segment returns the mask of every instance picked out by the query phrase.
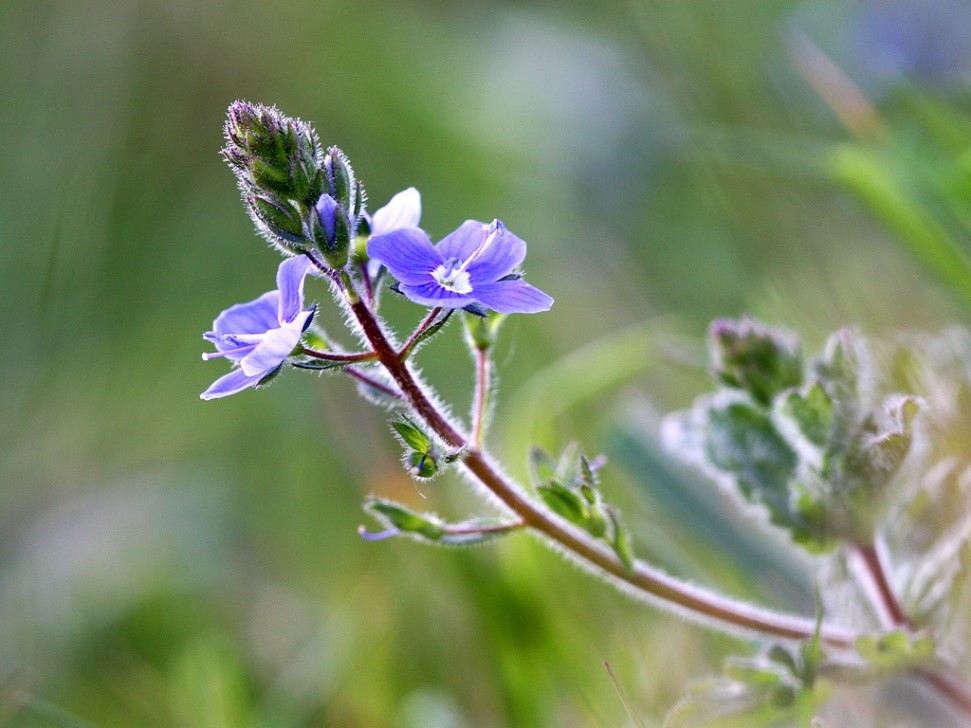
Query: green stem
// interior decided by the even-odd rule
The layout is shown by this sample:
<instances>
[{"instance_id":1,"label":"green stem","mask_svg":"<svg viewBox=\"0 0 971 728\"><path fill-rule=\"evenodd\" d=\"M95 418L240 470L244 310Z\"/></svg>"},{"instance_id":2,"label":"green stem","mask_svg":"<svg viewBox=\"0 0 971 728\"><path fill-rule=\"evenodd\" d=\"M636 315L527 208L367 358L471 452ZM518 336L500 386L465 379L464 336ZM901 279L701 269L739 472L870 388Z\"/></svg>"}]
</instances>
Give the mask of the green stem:
<instances>
[{"instance_id":1,"label":"green stem","mask_svg":"<svg viewBox=\"0 0 971 728\"><path fill-rule=\"evenodd\" d=\"M468 440L472 448L480 448L484 435L485 423L489 407L489 394L490 362L488 350L484 348L476 347L474 351L476 366L476 377L472 418L472 431Z\"/></svg>"}]
</instances>

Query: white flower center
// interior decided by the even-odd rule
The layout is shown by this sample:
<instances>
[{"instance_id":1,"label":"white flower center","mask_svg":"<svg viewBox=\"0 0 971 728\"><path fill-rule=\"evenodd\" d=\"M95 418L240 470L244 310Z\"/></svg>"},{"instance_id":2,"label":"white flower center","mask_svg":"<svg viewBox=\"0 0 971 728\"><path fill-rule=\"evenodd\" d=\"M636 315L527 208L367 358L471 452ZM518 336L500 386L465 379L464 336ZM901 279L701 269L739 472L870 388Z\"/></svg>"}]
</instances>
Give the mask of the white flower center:
<instances>
[{"instance_id":1,"label":"white flower center","mask_svg":"<svg viewBox=\"0 0 971 728\"><path fill-rule=\"evenodd\" d=\"M469 275L464 268L461 261L455 258L451 258L440 265L432 272L432 276L439 285L448 290L463 295L472 291Z\"/></svg>"}]
</instances>

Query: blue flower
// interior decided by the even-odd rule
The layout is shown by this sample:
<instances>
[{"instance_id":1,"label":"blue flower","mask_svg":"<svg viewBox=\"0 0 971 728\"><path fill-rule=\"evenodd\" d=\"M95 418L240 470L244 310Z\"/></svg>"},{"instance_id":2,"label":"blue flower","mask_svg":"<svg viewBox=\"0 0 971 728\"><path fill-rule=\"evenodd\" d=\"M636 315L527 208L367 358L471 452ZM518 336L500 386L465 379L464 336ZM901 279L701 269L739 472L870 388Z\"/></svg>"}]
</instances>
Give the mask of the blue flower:
<instances>
[{"instance_id":1,"label":"blue flower","mask_svg":"<svg viewBox=\"0 0 971 728\"><path fill-rule=\"evenodd\" d=\"M407 227L418 227L422 210L420 193L414 186L395 194L388 203L371 215L364 213L370 229L371 236L383 235ZM372 279L377 277L381 266L381 262L374 260L368 260L368 273Z\"/></svg>"},{"instance_id":2,"label":"blue flower","mask_svg":"<svg viewBox=\"0 0 971 728\"><path fill-rule=\"evenodd\" d=\"M927 0L921 3L910 0L872 0L865 4L854 28L859 56L858 63L864 73L868 71L881 80L890 82L917 81L940 87L956 86L966 81L971 65L971 6L964 0Z\"/></svg>"},{"instance_id":3,"label":"blue flower","mask_svg":"<svg viewBox=\"0 0 971 728\"><path fill-rule=\"evenodd\" d=\"M391 232L372 236L367 245L368 256L386 266L399 282L399 290L412 301L430 307L459 308L477 304L500 313L533 313L548 310L554 301L551 297L522 280L514 271L525 258L526 243L506 230L501 221L495 220L489 225L470 219L434 246L423 230L416 227L404 227Z\"/></svg>"},{"instance_id":4,"label":"blue flower","mask_svg":"<svg viewBox=\"0 0 971 728\"><path fill-rule=\"evenodd\" d=\"M257 385L275 373L297 345L302 334L309 325L314 313L314 308L303 310L303 284L310 264L307 258L302 256L287 259L279 265L277 277L277 289L266 293L251 302L235 305L223 311L214 321L212 330L202 337L213 343L218 351L201 355L206 360L225 356L233 362L234 370L217 380L200 397L205 400L224 397Z\"/></svg>"},{"instance_id":5,"label":"blue flower","mask_svg":"<svg viewBox=\"0 0 971 728\"><path fill-rule=\"evenodd\" d=\"M369 219L371 235L383 235L405 227L417 227L422 213L420 192L415 188L411 187L394 195L386 205L376 211Z\"/></svg>"}]
</instances>

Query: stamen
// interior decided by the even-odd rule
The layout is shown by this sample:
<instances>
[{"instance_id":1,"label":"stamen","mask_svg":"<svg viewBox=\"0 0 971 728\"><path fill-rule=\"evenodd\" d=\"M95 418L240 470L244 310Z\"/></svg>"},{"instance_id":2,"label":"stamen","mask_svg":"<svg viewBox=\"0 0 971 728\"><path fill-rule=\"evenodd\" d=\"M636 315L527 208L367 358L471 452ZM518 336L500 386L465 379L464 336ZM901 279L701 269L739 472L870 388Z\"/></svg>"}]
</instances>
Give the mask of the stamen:
<instances>
[{"instance_id":1,"label":"stamen","mask_svg":"<svg viewBox=\"0 0 971 728\"><path fill-rule=\"evenodd\" d=\"M432 276L439 285L448 290L460 294L466 294L472 291L469 275L462 267L457 267L459 262L457 259L453 258L440 265L432 272Z\"/></svg>"},{"instance_id":2,"label":"stamen","mask_svg":"<svg viewBox=\"0 0 971 728\"><path fill-rule=\"evenodd\" d=\"M467 258L459 269L462 272L466 271L469 266L486 252L491 247L493 243L504 231L504 225L500 220L494 219L492 223L488 225L483 225L483 240L473 253Z\"/></svg>"}]
</instances>

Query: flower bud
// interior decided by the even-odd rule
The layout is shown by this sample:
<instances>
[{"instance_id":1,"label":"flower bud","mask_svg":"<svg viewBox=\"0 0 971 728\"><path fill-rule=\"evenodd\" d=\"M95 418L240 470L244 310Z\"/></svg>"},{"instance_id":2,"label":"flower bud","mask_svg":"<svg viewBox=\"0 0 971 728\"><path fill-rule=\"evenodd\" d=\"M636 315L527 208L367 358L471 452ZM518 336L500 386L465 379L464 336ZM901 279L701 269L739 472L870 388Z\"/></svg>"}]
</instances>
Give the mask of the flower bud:
<instances>
[{"instance_id":1,"label":"flower bud","mask_svg":"<svg viewBox=\"0 0 971 728\"><path fill-rule=\"evenodd\" d=\"M343 268L347 263L351 239L350 223L344 210L335 199L328 194L323 194L318 201L311 216L311 223L310 227L313 240L329 265L335 269Z\"/></svg>"},{"instance_id":2,"label":"flower bud","mask_svg":"<svg viewBox=\"0 0 971 728\"><path fill-rule=\"evenodd\" d=\"M322 155L315 133L308 123L282 115L276 108L237 100L229 107L225 127L227 144L221 153L236 175L244 194L261 193L285 197L309 206L315 201L314 188Z\"/></svg>"},{"instance_id":3,"label":"flower bud","mask_svg":"<svg viewBox=\"0 0 971 728\"><path fill-rule=\"evenodd\" d=\"M331 195L346 209L350 210L354 207L353 192L355 188L355 180L352 170L345 154L338 147L330 147L324 161L328 176Z\"/></svg>"},{"instance_id":4,"label":"flower bud","mask_svg":"<svg viewBox=\"0 0 971 728\"><path fill-rule=\"evenodd\" d=\"M302 251L308 242L304 234L300 214L289 201L276 201L264 196L251 196L246 198L247 207L256 225L265 236L272 239L283 247L294 252Z\"/></svg>"}]
</instances>

